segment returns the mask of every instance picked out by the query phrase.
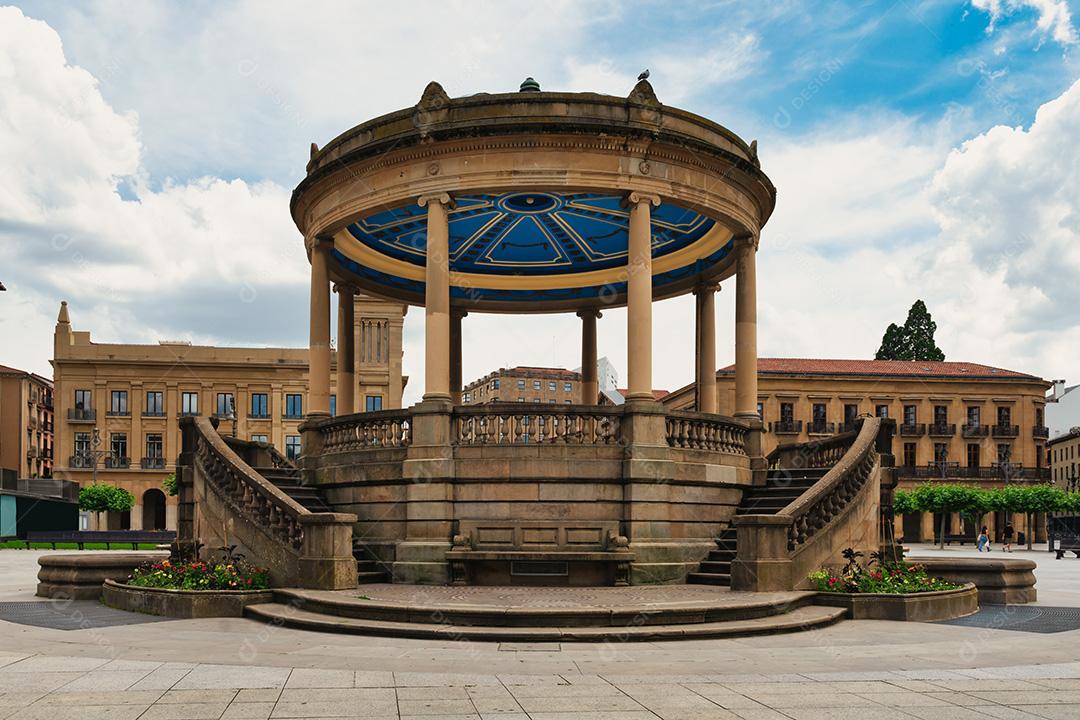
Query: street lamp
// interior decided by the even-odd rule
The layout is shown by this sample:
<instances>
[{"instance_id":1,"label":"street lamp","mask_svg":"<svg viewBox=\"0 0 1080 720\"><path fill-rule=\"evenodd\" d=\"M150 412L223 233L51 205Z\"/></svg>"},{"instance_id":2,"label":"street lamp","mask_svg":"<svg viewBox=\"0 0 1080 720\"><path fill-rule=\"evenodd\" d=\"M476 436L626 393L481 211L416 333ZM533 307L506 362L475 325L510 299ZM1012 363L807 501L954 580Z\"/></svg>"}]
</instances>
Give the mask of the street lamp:
<instances>
[{"instance_id":1,"label":"street lamp","mask_svg":"<svg viewBox=\"0 0 1080 720\"><path fill-rule=\"evenodd\" d=\"M98 459L110 454L111 451L101 449L102 442L99 429L95 427L92 432L92 436L90 442L90 447L78 455L80 459L91 464L92 474L92 484L96 485L97 481L97 471Z\"/></svg>"}]
</instances>

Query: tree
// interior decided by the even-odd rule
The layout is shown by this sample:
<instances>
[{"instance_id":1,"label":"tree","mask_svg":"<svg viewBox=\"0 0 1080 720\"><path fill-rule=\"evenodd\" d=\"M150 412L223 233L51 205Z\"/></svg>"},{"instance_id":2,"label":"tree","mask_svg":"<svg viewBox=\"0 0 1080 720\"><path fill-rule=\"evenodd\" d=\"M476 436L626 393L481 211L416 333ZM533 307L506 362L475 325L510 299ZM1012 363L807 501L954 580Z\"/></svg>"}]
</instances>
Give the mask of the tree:
<instances>
[{"instance_id":1,"label":"tree","mask_svg":"<svg viewBox=\"0 0 1080 720\"><path fill-rule=\"evenodd\" d=\"M944 548L947 521L950 514L955 512L971 514L979 512L981 508L989 507L989 501L978 488L964 485L937 483L924 483L911 492L910 499L913 506L920 511L941 514L941 519L938 534L939 548ZM985 509L979 515L985 514Z\"/></svg>"},{"instance_id":2,"label":"tree","mask_svg":"<svg viewBox=\"0 0 1080 720\"><path fill-rule=\"evenodd\" d=\"M1008 512L1016 512L1023 513L1026 521L1026 545L1028 550L1032 550L1034 517L1039 514L1068 509L1075 501L1059 488L1050 484L1038 484L1026 486L1011 485L1000 491L999 509Z\"/></svg>"},{"instance_id":3,"label":"tree","mask_svg":"<svg viewBox=\"0 0 1080 720\"><path fill-rule=\"evenodd\" d=\"M178 496L178 486L175 472L169 474L163 479L162 486L168 496Z\"/></svg>"},{"instance_id":4,"label":"tree","mask_svg":"<svg viewBox=\"0 0 1080 720\"><path fill-rule=\"evenodd\" d=\"M99 513L110 512L123 512L130 511L136 502L134 496L126 490L115 486L104 484L93 484L80 489L79 496L79 506L81 510Z\"/></svg>"},{"instance_id":5,"label":"tree","mask_svg":"<svg viewBox=\"0 0 1080 720\"><path fill-rule=\"evenodd\" d=\"M881 345L875 356L878 360L913 360L944 361L945 355L935 343L936 326L923 300L917 300L910 309L905 324L901 327L894 323L889 325L883 337Z\"/></svg>"}]
</instances>

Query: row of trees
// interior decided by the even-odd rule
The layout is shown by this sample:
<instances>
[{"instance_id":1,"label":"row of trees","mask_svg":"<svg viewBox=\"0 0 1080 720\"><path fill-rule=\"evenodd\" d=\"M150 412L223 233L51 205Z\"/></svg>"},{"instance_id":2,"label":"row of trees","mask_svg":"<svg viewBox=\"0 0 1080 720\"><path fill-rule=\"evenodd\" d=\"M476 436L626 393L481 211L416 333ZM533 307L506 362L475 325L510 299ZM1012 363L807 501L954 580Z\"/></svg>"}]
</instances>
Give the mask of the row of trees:
<instances>
[{"instance_id":1,"label":"row of trees","mask_svg":"<svg viewBox=\"0 0 1080 720\"><path fill-rule=\"evenodd\" d=\"M926 483L909 492L896 491L892 510L898 515L925 512L942 514L939 532L939 542L943 548L948 515L955 512L972 521L978 531L985 516L992 512L1020 513L1026 517L1026 540L1028 549L1032 548L1032 519L1039 514L1051 512L1071 512L1080 513L1080 492L1068 493L1051 484L1014 485L993 489L985 489L969 485L938 483Z\"/></svg>"}]
</instances>

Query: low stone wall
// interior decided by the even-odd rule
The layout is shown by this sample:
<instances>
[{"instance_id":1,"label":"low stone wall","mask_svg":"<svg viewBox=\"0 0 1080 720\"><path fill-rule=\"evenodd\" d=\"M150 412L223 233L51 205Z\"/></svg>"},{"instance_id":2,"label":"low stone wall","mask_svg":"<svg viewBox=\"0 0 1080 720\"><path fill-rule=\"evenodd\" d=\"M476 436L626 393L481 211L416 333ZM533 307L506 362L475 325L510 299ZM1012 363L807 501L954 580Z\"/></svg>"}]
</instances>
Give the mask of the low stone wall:
<instances>
[{"instance_id":1,"label":"low stone wall","mask_svg":"<svg viewBox=\"0 0 1080 720\"><path fill-rule=\"evenodd\" d=\"M39 568L36 596L49 598L87 600L97 600L101 596L103 583L107 580L125 580L135 568L146 563L163 560L169 557L169 552L123 553L116 552L76 554L44 555L38 558Z\"/></svg>"},{"instance_id":2,"label":"low stone wall","mask_svg":"<svg viewBox=\"0 0 1080 720\"><path fill-rule=\"evenodd\" d=\"M1008 605L1035 602L1037 598L1035 571L1036 562L1024 559L1004 558L908 557L909 562L925 565L929 575L942 578L952 583L973 583L978 589L980 605Z\"/></svg>"},{"instance_id":3,"label":"low stone wall","mask_svg":"<svg viewBox=\"0 0 1080 720\"><path fill-rule=\"evenodd\" d=\"M907 594L865 593L836 593L820 592L815 598L815 604L845 608L850 619L867 619L922 622L951 619L976 613L979 608L979 596L977 588L969 583L958 589L932 592Z\"/></svg>"},{"instance_id":4,"label":"low stone wall","mask_svg":"<svg viewBox=\"0 0 1080 720\"><path fill-rule=\"evenodd\" d=\"M271 590L237 591L199 591L136 587L109 580L104 583L101 595L104 604L117 609L154 615L181 618L242 617L245 605L272 602L273 594Z\"/></svg>"}]
</instances>

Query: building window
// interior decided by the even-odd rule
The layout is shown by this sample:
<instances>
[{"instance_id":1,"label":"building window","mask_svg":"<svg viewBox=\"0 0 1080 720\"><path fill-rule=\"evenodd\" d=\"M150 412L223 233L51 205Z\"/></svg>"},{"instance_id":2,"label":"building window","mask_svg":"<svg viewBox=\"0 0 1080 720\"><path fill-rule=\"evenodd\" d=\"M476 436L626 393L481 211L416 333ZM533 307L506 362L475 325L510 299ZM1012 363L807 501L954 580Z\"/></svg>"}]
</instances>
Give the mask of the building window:
<instances>
[{"instance_id":1,"label":"building window","mask_svg":"<svg viewBox=\"0 0 1080 720\"><path fill-rule=\"evenodd\" d=\"M934 405L934 423L939 426L948 424L948 406L942 405Z\"/></svg>"},{"instance_id":2,"label":"building window","mask_svg":"<svg viewBox=\"0 0 1080 720\"><path fill-rule=\"evenodd\" d=\"M517 402L522 403L526 402L525 401L525 398L523 397L518 397Z\"/></svg>"},{"instance_id":3,"label":"building window","mask_svg":"<svg viewBox=\"0 0 1080 720\"><path fill-rule=\"evenodd\" d=\"M572 392L573 386L572 388L572 383L566 381L563 385L563 392L568 393Z\"/></svg>"},{"instance_id":4,"label":"building window","mask_svg":"<svg viewBox=\"0 0 1080 720\"><path fill-rule=\"evenodd\" d=\"M163 393L159 391L148 391L146 394L146 414L150 416L164 416L164 408Z\"/></svg>"},{"instance_id":5,"label":"building window","mask_svg":"<svg viewBox=\"0 0 1080 720\"><path fill-rule=\"evenodd\" d=\"M493 380L492 385L492 389L496 390L500 389L500 380L501 379L497 378Z\"/></svg>"},{"instance_id":6,"label":"building window","mask_svg":"<svg viewBox=\"0 0 1080 720\"><path fill-rule=\"evenodd\" d=\"M977 406L972 406L967 408L967 425L970 427L979 427L981 423L981 408Z\"/></svg>"},{"instance_id":7,"label":"building window","mask_svg":"<svg viewBox=\"0 0 1080 720\"><path fill-rule=\"evenodd\" d=\"M875 406L875 413L876 417L881 418L889 418L889 404L879 404Z\"/></svg>"},{"instance_id":8,"label":"building window","mask_svg":"<svg viewBox=\"0 0 1080 720\"><path fill-rule=\"evenodd\" d=\"M464 392L463 395L463 402L467 403L471 402L472 398L471 393L469 392Z\"/></svg>"},{"instance_id":9,"label":"building window","mask_svg":"<svg viewBox=\"0 0 1080 720\"><path fill-rule=\"evenodd\" d=\"M216 393L216 415L220 417L229 417L233 415L234 407L234 395L231 393Z\"/></svg>"},{"instance_id":10,"label":"building window","mask_svg":"<svg viewBox=\"0 0 1080 720\"><path fill-rule=\"evenodd\" d=\"M793 407L793 403L789 402L780 402L780 423L789 424L794 422Z\"/></svg>"},{"instance_id":11,"label":"building window","mask_svg":"<svg viewBox=\"0 0 1080 720\"><path fill-rule=\"evenodd\" d=\"M89 457L91 450L91 437L89 432L76 432L74 435L74 455L81 458Z\"/></svg>"},{"instance_id":12,"label":"building window","mask_svg":"<svg viewBox=\"0 0 1080 720\"><path fill-rule=\"evenodd\" d=\"M948 443L934 443L934 450L935 462L940 463L946 462L948 458Z\"/></svg>"},{"instance_id":13,"label":"building window","mask_svg":"<svg viewBox=\"0 0 1080 720\"><path fill-rule=\"evenodd\" d=\"M329 412L331 416L336 416L336 394L331 394L329 400Z\"/></svg>"},{"instance_id":14,"label":"building window","mask_svg":"<svg viewBox=\"0 0 1080 720\"><path fill-rule=\"evenodd\" d=\"M250 416L253 418L265 418L269 417L268 406L268 395L265 393L253 393L251 396L251 409Z\"/></svg>"},{"instance_id":15,"label":"building window","mask_svg":"<svg viewBox=\"0 0 1080 720\"><path fill-rule=\"evenodd\" d=\"M827 406L823 403L814 403L812 407L812 416L814 424L824 424L827 420Z\"/></svg>"},{"instance_id":16,"label":"building window","mask_svg":"<svg viewBox=\"0 0 1080 720\"><path fill-rule=\"evenodd\" d=\"M557 383L554 381L549 381L548 383L548 387L549 391L553 392L557 390Z\"/></svg>"},{"instance_id":17,"label":"building window","mask_svg":"<svg viewBox=\"0 0 1080 720\"><path fill-rule=\"evenodd\" d=\"M127 449L127 434L123 432L115 432L111 434L110 443L110 451L113 458L124 458L128 457Z\"/></svg>"},{"instance_id":18,"label":"building window","mask_svg":"<svg viewBox=\"0 0 1080 720\"><path fill-rule=\"evenodd\" d=\"M365 399L365 407L368 412L383 410L383 397L380 395L367 395Z\"/></svg>"},{"instance_id":19,"label":"building window","mask_svg":"<svg viewBox=\"0 0 1080 720\"><path fill-rule=\"evenodd\" d=\"M1011 408L1007 407L997 407L997 422L998 426L1011 426Z\"/></svg>"},{"instance_id":20,"label":"building window","mask_svg":"<svg viewBox=\"0 0 1080 720\"><path fill-rule=\"evenodd\" d=\"M128 395L127 391L121 390L113 390L110 394L110 406L109 415L128 415Z\"/></svg>"},{"instance_id":21,"label":"building window","mask_svg":"<svg viewBox=\"0 0 1080 720\"><path fill-rule=\"evenodd\" d=\"M303 416L302 401L302 394L286 394L286 400L285 417L290 418L299 418Z\"/></svg>"},{"instance_id":22,"label":"building window","mask_svg":"<svg viewBox=\"0 0 1080 720\"><path fill-rule=\"evenodd\" d=\"M764 406L763 402L758 402L756 407L757 411L758 418L764 418Z\"/></svg>"},{"instance_id":23,"label":"building window","mask_svg":"<svg viewBox=\"0 0 1080 720\"><path fill-rule=\"evenodd\" d=\"M844 423L849 424L854 423L858 416L858 405L849 403L844 405Z\"/></svg>"},{"instance_id":24,"label":"building window","mask_svg":"<svg viewBox=\"0 0 1080 720\"><path fill-rule=\"evenodd\" d=\"M566 399L565 401L564 399L564 404L572 404L572 400L568 399Z\"/></svg>"},{"instance_id":25,"label":"building window","mask_svg":"<svg viewBox=\"0 0 1080 720\"><path fill-rule=\"evenodd\" d=\"M520 389L525 389L526 385L526 383L524 379L521 379L517 380L517 388Z\"/></svg>"},{"instance_id":26,"label":"building window","mask_svg":"<svg viewBox=\"0 0 1080 720\"><path fill-rule=\"evenodd\" d=\"M980 465L980 445L977 443L969 443L967 446L967 466L970 468L978 468Z\"/></svg>"},{"instance_id":27,"label":"building window","mask_svg":"<svg viewBox=\"0 0 1080 720\"><path fill-rule=\"evenodd\" d=\"M150 433L146 435L146 452L145 457L150 458L159 459L163 457L163 436L159 433Z\"/></svg>"},{"instance_id":28,"label":"building window","mask_svg":"<svg viewBox=\"0 0 1080 720\"><path fill-rule=\"evenodd\" d=\"M917 445L913 442L904 443L903 452L903 465L909 467L914 467L917 463Z\"/></svg>"},{"instance_id":29,"label":"building window","mask_svg":"<svg viewBox=\"0 0 1080 720\"><path fill-rule=\"evenodd\" d=\"M1035 423L1036 427L1040 428L1044 427L1044 409L1040 407L1035 409Z\"/></svg>"},{"instance_id":30,"label":"building window","mask_svg":"<svg viewBox=\"0 0 1080 720\"><path fill-rule=\"evenodd\" d=\"M84 410L90 410L92 407L92 399L91 390L75 390L75 409Z\"/></svg>"},{"instance_id":31,"label":"building window","mask_svg":"<svg viewBox=\"0 0 1080 720\"><path fill-rule=\"evenodd\" d=\"M181 398L181 415L199 415L198 402L198 393L194 392L183 392Z\"/></svg>"},{"instance_id":32,"label":"building window","mask_svg":"<svg viewBox=\"0 0 1080 720\"><path fill-rule=\"evenodd\" d=\"M903 420L905 425L915 425L917 422L917 405L904 405L903 414Z\"/></svg>"},{"instance_id":33,"label":"building window","mask_svg":"<svg viewBox=\"0 0 1080 720\"><path fill-rule=\"evenodd\" d=\"M1003 465L1010 463L1011 453L1011 446L1006 443L1001 443L997 445L997 455L998 463Z\"/></svg>"},{"instance_id":34,"label":"building window","mask_svg":"<svg viewBox=\"0 0 1080 720\"><path fill-rule=\"evenodd\" d=\"M299 458L301 449L301 439L299 435L287 435L285 439L286 459L294 460Z\"/></svg>"},{"instance_id":35,"label":"building window","mask_svg":"<svg viewBox=\"0 0 1080 720\"><path fill-rule=\"evenodd\" d=\"M539 380L534 380L532 385L534 390L538 390L541 389L541 381Z\"/></svg>"},{"instance_id":36,"label":"building window","mask_svg":"<svg viewBox=\"0 0 1080 720\"><path fill-rule=\"evenodd\" d=\"M268 436L265 434L254 434L250 436L252 442L256 442L267 443L268 441Z\"/></svg>"}]
</instances>

